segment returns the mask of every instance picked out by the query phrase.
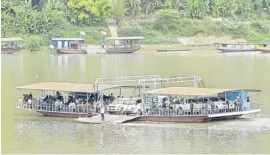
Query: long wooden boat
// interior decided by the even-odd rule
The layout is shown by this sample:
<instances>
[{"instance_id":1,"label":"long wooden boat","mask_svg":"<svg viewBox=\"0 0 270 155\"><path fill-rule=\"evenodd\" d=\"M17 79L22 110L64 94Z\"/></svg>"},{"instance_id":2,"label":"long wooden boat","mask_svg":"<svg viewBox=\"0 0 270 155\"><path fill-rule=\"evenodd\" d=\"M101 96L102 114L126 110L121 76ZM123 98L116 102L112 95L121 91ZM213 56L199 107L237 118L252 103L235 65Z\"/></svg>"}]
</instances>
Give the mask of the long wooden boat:
<instances>
[{"instance_id":1,"label":"long wooden boat","mask_svg":"<svg viewBox=\"0 0 270 155\"><path fill-rule=\"evenodd\" d=\"M1 38L1 54L12 54L16 52L19 52L22 48L22 47L19 42L23 39L19 38Z\"/></svg>"},{"instance_id":2,"label":"long wooden boat","mask_svg":"<svg viewBox=\"0 0 270 155\"><path fill-rule=\"evenodd\" d=\"M107 38L108 41L112 40L114 43L114 45L112 46L107 45L106 50L107 53L110 54L130 54L135 52L141 49L141 40L145 38L142 37L111 37Z\"/></svg>"},{"instance_id":3,"label":"long wooden boat","mask_svg":"<svg viewBox=\"0 0 270 155\"><path fill-rule=\"evenodd\" d=\"M254 44L216 44L216 49L221 51L222 52L250 52L259 51L254 47L257 46L259 45L257 44L258 45Z\"/></svg>"},{"instance_id":4,"label":"long wooden boat","mask_svg":"<svg viewBox=\"0 0 270 155\"><path fill-rule=\"evenodd\" d=\"M190 51L190 49L157 49L157 52L177 52L186 51Z\"/></svg>"},{"instance_id":5,"label":"long wooden boat","mask_svg":"<svg viewBox=\"0 0 270 155\"><path fill-rule=\"evenodd\" d=\"M256 46L255 48L260 51L262 51L262 53L270 53L270 46L266 47L262 46Z\"/></svg>"},{"instance_id":6,"label":"long wooden boat","mask_svg":"<svg viewBox=\"0 0 270 155\"><path fill-rule=\"evenodd\" d=\"M59 54L87 54L87 51L82 49L76 49L78 50L74 49L64 49L58 48L56 50L58 55Z\"/></svg>"},{"instance_id":7,"label":"long wooden boat","mask_svg":"<svg viewBox=\"0 0 270 155\"><path fill-rule=\"evenodd\" d=\"M87 50L86 52L84 44L84 39L82 38L52 38L52 43L51 47L56 50L56 53L59 54L87 54Z\"/></svg>"},{"instance_id":8,"label":"long wooden boat","mask_svg":"<svg viewBox=\"0 0 270 155\"><path fill-rule=\"evenodd\" d=\"M241 117L243 115L257 113L261 111L259 104L252 103L249 100L248 93L261 93L261 90L255 90L241 89L243 90L235 89L227 89L205 88L183 87L170 87L168 88L156 89L145 93L146 98L145 99L145 107L152 107L153 105L157 105L153 107L159 107L157 100L153 99L158 95L175 97L178 96L183 98L182 103L174 103L174 108L168 110L168 107L152 108L148 108L145 113L141 116L134 120L141 121L168 122L203 122L216 120L233 119Z\"/></svg>"}]
</instances>

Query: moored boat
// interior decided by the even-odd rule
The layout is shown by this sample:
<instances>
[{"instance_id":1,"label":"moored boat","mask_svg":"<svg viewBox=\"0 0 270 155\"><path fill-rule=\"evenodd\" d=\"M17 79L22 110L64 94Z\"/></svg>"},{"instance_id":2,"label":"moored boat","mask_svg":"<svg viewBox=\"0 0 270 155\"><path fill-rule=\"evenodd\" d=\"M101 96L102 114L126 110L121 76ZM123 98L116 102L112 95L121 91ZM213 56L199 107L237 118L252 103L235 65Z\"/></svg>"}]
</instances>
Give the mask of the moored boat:
<instances>
[{"instance_id":1,"label":"moored boat","mask_svg":"<svg viewBox=\"0 0 270 155\"><path fill-rule=\"evenodd\" d=\"M248 52L259 51L254 47L260 45L258 44L229 44L221 43L223 44L218 43L217 45L216 43L216 49L219 50L224 53L227 52Z\"/></svg>"},{"instance_id":2,"label":"moored boat","mask_svg":"<svg viewBox=\"0 0 270 155\"><path fill-rule=\"evenodd\" d=\"M109 54L130 54L135 52L141 49L141 43L140 43L143 38L144 40L144 37L111 37L107 38L107 42L108 41L112 40L114 42L112 47L107 44L106 51Z\"/></svg>"},{"instance_id":3,"label":"moored boat","mask_svg":"<svg viewBox=\"0 0 270 155\"><path fill-rule=\"evenodd\" d=\"M258 46L254 47L258 50L263 52L261 53L270 53L270 46L268 45L269 46L266 45L264 46Z\"/></svg>"},{"instance_id":4,"label":"moored boat","mask_svg":"<svg viewBox=\"0 0 270 155\"><path fill-rule=\"evenodd\" d=\"M60 54L87 54L87 51L85 50L84 39L82 38L52 38L52 41L53 47L59 55Z\"/></svg>"},{"instance_id":5,"label":"moored boat","mask_svg":"<svg viewBox=\"0 0 270 155\"><path fill-rule=\"evenodd\" d=\"M19 38L1 38L1 54L11 54L19 51L22 49L22 45L21 47L20 42L23 39Z\"/></svg>"},{"instance_id":6,"label":"moored boat","mask_svg":"<svg viewBox=\"0 0 270 155\"><path fill-rule=\"evenodd\" d=\"M190 49L157 49L157 52L177 52L186 51L190 51Z\"/></svg>"}]
</instances>

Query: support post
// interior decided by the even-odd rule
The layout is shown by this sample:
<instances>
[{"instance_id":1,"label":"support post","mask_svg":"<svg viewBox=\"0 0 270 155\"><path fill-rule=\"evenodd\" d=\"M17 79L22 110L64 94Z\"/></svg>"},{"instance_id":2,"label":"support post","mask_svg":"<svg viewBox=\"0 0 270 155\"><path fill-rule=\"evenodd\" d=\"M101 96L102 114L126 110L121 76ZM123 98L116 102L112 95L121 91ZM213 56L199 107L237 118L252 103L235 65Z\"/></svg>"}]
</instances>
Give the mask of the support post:
<instances>
[{"instance_id":1,"label":"support post","mask_svg":"<svg viewBox=\"0 0 270 155\"><path fill-rule=\"evenodd\" d=\"M86 105L87 110L87 114L89 114L89 105L88 101L89 99L89 95L88 94L90 93L87 93L87 99L86 103L87 107Z\"/></svg>"},{"instance_id":2,"label":"support post","mask_svg":"<svg viewBox=\"0 0 270 155\"><path fill-rule=\"evenodd\" d=\"M20 95L19 94L19 89L17 89L17 98L18 100Z\"/></svg>"},{"instance_id":3,"label":"support post","mask_svg":"<svg viewBox=\"0 0 270 155\"><path fill-rule=\"evenodd\" d=\"M120 98L122 95L122 88L120 86L119 93Z\"/></svg>"}]
</instances>

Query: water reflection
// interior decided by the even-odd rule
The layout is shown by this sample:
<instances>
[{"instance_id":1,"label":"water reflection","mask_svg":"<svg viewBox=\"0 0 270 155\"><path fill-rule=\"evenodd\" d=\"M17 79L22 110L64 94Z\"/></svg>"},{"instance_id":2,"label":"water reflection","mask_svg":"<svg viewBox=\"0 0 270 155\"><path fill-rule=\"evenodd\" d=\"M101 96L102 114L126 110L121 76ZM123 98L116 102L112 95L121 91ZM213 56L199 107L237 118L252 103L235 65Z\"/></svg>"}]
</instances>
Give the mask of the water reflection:
<instances>
[{"instance_id":1,"label":"water reflection","mask_svg":"<svg viewBox=\"0 0 270 155\"><path fill-rule=\"evenodd\" d=\"M120 76L127 75L132 76L130 75L135 75L137 74L133 71L143 67L144 67L144 55L138 54L127 55L125 54L119 54L117 55L102 55L100 56L101 62L100 60L101 69L101 73L102 73L101 77L116 76Z\"/></svg>"},{"instance_id":2,"label":"water reflection","mask_svg":"<svg viewBox=\"0 0 270 155\"><path fill-rule=\"evenodd\" d=\"M91 150L97 153L181 153L238 153L263 152L260 149L264 143L259 137L270 131L270 118L256 118L256 120L241 120L203 124L177 124L133 123L118 125L110 125L106 124L98 125L81 124L70 121L17 121L15 123L15 137L16 141L23 141L26 135L28 135L28 140L23 143L27 146L25 147L34 148L30 146L38 142L39 144L36 149L40 149L47 148L54 144L59 138L64 143L57 143L60 149L64 145L68 145L70 153L75 153L75 150L81 150L80 153L85 153ZM45 149L42 153L48 153ZM71 148L76 148L73 152ZM32 133L30 137L28 133ZM59 150L59 152L63 152L63 150ZM257 123L253 125L254 121Z\"/></svg>"}]
</instances>

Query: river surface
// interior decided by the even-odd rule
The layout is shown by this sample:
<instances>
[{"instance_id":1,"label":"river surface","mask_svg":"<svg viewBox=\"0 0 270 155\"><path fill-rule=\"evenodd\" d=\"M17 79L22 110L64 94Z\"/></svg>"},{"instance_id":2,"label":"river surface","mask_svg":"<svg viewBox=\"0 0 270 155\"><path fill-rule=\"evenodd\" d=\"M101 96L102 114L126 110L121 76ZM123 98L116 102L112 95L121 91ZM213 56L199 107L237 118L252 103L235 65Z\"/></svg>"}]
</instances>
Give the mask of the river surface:
<instances>
[{"instance_id":1,"label":"river surface","mask_svg":"<svg viewBox=\"0 0 270 155\"><path fill-rule=\"evenodd\" d=\"M11 55L1 55L2 73L2 89L1 93L2 119L2 153L100 153L215 153L270 153L269 145L270 143L270 55L265 54L251 53L220 54L215 51L195 51L179 53L159 53L143 51L133 55L60 55L49 54L45 52L35 53L23 53ZM93 83L96 78L103 76L115 76L142 75L145 74L157 74L165 76L184 76L197 75L202 77L206 87L230 88L245 88L260 89L263 91L262 98L262 110L258 115L250 116L237 120L202 123L164 123L166 124L136 122L118 125L93 125L76 123L71 119L44 117L32 112L13 108L13 101L17 99L16 87L22 85L38 82L53 81L87 83Z\"/></svg>"}]
</instances>

